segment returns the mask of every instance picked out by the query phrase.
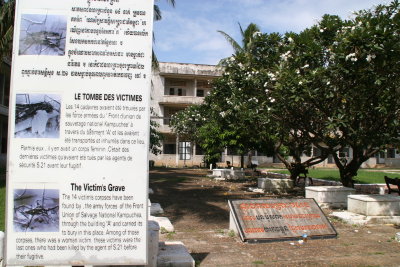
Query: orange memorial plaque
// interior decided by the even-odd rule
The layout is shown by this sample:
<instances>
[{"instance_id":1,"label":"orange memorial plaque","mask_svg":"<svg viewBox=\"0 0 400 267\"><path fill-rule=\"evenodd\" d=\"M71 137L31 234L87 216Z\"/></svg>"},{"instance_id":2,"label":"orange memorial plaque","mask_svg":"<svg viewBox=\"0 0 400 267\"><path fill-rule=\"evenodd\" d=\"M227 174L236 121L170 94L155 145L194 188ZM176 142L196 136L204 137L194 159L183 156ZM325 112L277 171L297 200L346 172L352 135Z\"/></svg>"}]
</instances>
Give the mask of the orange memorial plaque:
<instances>
[{"instance_id":1,"label":"orange memorial plaque","mask_svg":"<svg viewBox=\"0 0 400 267\"><path fill-rule=\"evenodd\" d=\"M234 222L238 231L242 241L254 242L265 241L288 240L303 238L329 238L336 237L337 233L314 199L266 199L262 200L229 200L229 204L231 211L231 218Z\"/></svg>"}]
</instances>

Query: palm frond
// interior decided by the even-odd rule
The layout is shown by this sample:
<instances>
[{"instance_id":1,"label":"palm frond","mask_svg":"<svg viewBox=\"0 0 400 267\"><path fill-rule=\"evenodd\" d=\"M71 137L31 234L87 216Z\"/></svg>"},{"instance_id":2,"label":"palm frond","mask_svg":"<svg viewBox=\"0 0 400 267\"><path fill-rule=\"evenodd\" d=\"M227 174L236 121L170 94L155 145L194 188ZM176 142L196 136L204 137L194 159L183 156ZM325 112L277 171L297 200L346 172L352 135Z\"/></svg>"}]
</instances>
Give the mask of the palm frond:
<instances>
[{"instance_id":1,"label":"palm frond","mask_svg":"<svg viewBox=\"0 0 400 267\"><path fill-rule=\"evenodd\" d=\"M161 12L160 7L159 9L158 5L154 5L154 21L158 21L162 19Z\"/></svg>"},{"instance_id":2,"label":"palm frond","mask_svg":"<svg viewBox=\"0 0 400 267\"><path fill-rule=\"evenodd\" d=\"M1 36L0 41L0 58L2 58L5 56L10 56L11 54L12 49L13 31L13 26L12 26Z\"/></svg>"},{"instance_id":3,"label":"palm frond","mask_svg":"<svg viewBox=\"0 0 400 267\"><path fill-rule=\"evenodd\" d=\"M238 23L241 35L242 36L244 36L244 32L242 27L239 21Z\"/></svg>"},{"instance_id":4,"label":"palm frond","mask_svg":"<svg viewBox=\"0 0 400 267\"><path fill-rule=\"evenodd\" d=\"M175 0L165 0L174 7L175 7Z\"/></svg>"},{"instance_id":5,"label":"palm frond","mask_svg":"<svg viewBox=\"0 0 400 267\"><path fill-rule=\"evenodd\" d=\"M158 21L162 19L162 16L161 11L158 5L156 4L154 4L154 21ZM158 60L154 51L153 49L152 52L152 68L156 70L160 69L159 68L159 65ZM175 0L165 0L174 7L175 7ZM155 42L155 36L153 31L153 42ZM157 3L160 0L156 0Z\"/></svg>"},{"instance_id":6,"label":"palm frond","mask_svg":"<svg viewBox=\"0 0 400 267\"><path fill-rule=\"evenodd\" d=\"M245 30L242 36L243 38L243 46L244 50L248 50L247 49L250 45L251 44L253 39L254 39L254 35L256 32L260 32L260 28L255 24L251 22Z\"/></svg>"},{"instance_id":7,"label":"palm frond","mask_svg":"<svg viewBox=\"0 0 400 267\"><path fill-rule=\"evenodd\" d=\"M153 70L158 70L159 68L159 63L156 55L153 49L152 52L152 66Z\"/></svg>"},{"instance_id":8,"label":"palm frond","mask_svg":"<svg viewBox=\"0 0 400 267\"><path fill-rule=\"evenodd\" d=\"M226 33L222 31L216 31L223 35L228 42L229 42L233 49L234 49L235 53L239 53L242 52L243 49L242 48L231 36Z\"/></svg>"}]
</instances>

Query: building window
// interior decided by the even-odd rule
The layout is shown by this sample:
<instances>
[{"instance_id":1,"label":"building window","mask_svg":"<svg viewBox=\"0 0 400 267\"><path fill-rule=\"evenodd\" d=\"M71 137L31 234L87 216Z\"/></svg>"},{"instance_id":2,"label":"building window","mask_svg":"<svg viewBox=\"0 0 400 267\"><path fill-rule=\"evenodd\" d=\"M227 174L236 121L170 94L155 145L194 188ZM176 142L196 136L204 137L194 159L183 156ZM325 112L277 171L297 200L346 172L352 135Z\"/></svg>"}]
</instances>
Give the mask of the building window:
<instances>
[{"instance_id":1,"label":"building window","mask_svg":"<svg viewBox=\"0 0 400 267\"><path fill-rule=\"evenodd\" d=\"M196 144L196 155L204 155L205 154L203 149L202 148L199 144Z\"/></svg>"},{"instance_id":2,"label":"building window","mask_svg":"<svg viewBox=\"0 0 400 267\"><path fill-rule=\"evenodd\" d=\"M179 142L178 151L179 155L179 159L182 160L190 160L191 158L191 142Z\"/></svg>"},{"instance_id":3,"label":"building window","mask_svg":"<svg viewBox=\"0 0 400 267\"><path fill-rule=\"evenodd\" d=\"M188 88L188 81L186 80L176 79L166 78L165 81L165 86L164 95L171 95L180 96L186 96L186 88Z\"/></svg>"},{"instance_id":4,"label":"building window","mask_svg":"<svg viewBox=\"0 0 400 267\"><path fill-rule=\"evenodd\" d=\"M186 89L182 88L169 88L169 90L167 94L165 95L173 95L182 96L186 96Z\"/></svg>"},{"instance_id":5,"label":"building window","mask_svg":"<svg viewBox=\"0 0 400 267\"><path fill-rule=\"evenodd\" d=\"M315 147L313 147L312 150L313 150L312 155L313 153L313 157L318 157L322 155L321 150L319 148Z\"/></svg>"},{"instance_id":6,"label":"building window","mask_svg":"<svg viewBox=\"0 0 400 267\"><path fill-rule=\"evenodd\" d=\"M335 163L334 160L333 156L330 154L328 156L328 164L334 164Z\"/></svg>"},{"instance_id":7,"label":"building window","mask_svg":"<svg viewBox=\"0 0 400 267\"><path fill-rule=\"evenodd\" d=\"M203 97L209 94L209 90L210 91L212 87L210 82L207 80L197 80L197 89L196 96L199 97Z\"/></svg>"},{"instance_id":8,"label":"building window","mask_svg":"<svg viewBox=\"0 0 400 267\"><path fill-rule=\"evenodd\" d=\"M163 154L176 154L176 144L164 144L163 147Z\"/></svg>"},{"instance_id":9,"label":"building window","mask_svg":"<svg viewBox=\"0 0 400 267\"><path fill-rule=\"evenodd\" d=\"M387 158L395 158L396 150L394 148L391 148L387 149Z\"/></svg>"},{"instance_id":10,"label":"building window","mask_svg":"<svg viewBox=\"0 0 400 267\"><path fill-rule=\"evenodd\" d=\"M202 89L197 89L196 96L199 97L204 97L204 90Z\"/></svg>"},{"instance_id":11,"label":"building window","mask_svg":"<svg viewBox=\"0 0 400 267\"><path fill-rule=\"evenodd\" d=\"M348 158L349 156L349 148L343 148L339 150L339 158Z\"/></svg>"},{"instance_id":12,"label":"building window","mask_svg":"<svg viewBox=\"0 0 400 267\"><path fill-rule=\"evenodd\" d=\"M178 88L177 92L178 91L177 95L180 96L186 96L186 90L181 88Z\"/></svg>"}]
</instances>

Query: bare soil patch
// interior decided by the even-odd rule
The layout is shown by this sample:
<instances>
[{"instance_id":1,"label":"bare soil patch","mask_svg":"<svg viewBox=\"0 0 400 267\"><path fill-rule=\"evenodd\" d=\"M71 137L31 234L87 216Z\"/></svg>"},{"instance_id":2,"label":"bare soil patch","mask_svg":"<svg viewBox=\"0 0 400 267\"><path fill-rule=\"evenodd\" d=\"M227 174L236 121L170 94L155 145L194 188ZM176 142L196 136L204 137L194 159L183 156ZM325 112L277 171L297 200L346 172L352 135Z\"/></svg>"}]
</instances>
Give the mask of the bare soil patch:
<instances>
[{"instance_id":1,"label":"bare soil patch","mask_svg":"<svg viewBox=\"0 0 400 267\"><path fill-rule=\"evenodd\" d=\"M324 210L338 233L338 237L333 239L313 239L301 244L296 241L286 241L254 244L244 243L236 236L229 232L229 214L228 199L235 199L304 198L304 192L303 188L297 188L289 194L283 195L264 194L249 192L247 187L257 187L257 178L231 182L225 181L219 181L206 177L208 171L199 169L169 169L157 168L150 171L150 187L155 191L150 197L152 202L160 203L165 212L162 216L169 217L175 228L175 233L163 233L159 239L166 241L182 241L188 249L195 261L197 266L400 266L400 243L394 240L396 233L400 231L400 227L396 225L375 225L357 226L344 223L329 216L331 210Z\"/></svg>"}]
</instances>

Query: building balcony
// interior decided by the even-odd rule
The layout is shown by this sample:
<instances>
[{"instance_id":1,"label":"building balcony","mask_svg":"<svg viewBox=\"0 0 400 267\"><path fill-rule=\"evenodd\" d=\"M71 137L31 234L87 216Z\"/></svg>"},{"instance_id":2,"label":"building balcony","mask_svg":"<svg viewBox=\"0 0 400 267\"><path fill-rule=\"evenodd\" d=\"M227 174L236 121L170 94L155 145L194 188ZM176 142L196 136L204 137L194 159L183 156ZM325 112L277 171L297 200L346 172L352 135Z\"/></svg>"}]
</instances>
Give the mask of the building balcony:
<instances>
[{"instance_id":1,"label":"building balcony","mask_svg":"<svg viewBox=\"0 0 400 267\"><path fill-rule=\"evenodd\" d=\"M159 104L168 105L174 105L187 106L195 104L200 104L204 101L204 97L186 96L167 95L163 95L165 96L162 96L159 102Z\"/></svg>"},{"instance_id":2,"label":"building balcony","mask_svg":"<svg viewBox=\"0 0 400 267\"><path fill-rule=\"evenodd\" d=\"M181 63L163 62L159 62L159 71L161 75L185 76L196 76L211 77L222 76L222 68L218 68L213 65L195 64Z\"/></svg>"}]
</instances>

